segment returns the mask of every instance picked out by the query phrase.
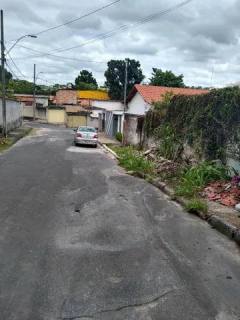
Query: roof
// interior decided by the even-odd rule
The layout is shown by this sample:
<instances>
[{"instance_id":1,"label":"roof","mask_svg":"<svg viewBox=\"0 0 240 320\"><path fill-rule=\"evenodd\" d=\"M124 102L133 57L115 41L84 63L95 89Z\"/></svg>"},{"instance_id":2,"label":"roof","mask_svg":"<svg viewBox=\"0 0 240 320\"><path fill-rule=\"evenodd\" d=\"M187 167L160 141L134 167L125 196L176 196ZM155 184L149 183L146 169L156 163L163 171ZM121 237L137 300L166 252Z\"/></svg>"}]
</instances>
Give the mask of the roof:
<instances>
[{"instance_id":1,"label":"roof","mask_svg":"<svg viewBox=\"0 0 240 320\"><path fill-rule=\"evenodd\" d=\"M208 90L198 89L184 88L180 88L168 87L158 86L144 85L136 84L133 88L128 97L128 102L131 101L137 92L142 96L145 101L146 102L150 104L154 102L161 101L163 97L167 92L171 92L175 95L189 95L187 96L206 94L210 91Z\"/></svg>"},{"instance_id":2,"label":"roof","mask_svg":"<svg viewBox=\"0 0 240 320\"><path fill-rule=\"evenodd\" d=\"M109 96L107 91L99 90L78 90L77 93L77 97L80 99L100 100L107 101L105 100L110 100Z\"/></svg>"},{"instance_id":3,"label":"roof","mask_svg":"<svg viewBox=\"0 0 240 320\"><path fill-rule=\"evenodd\" d=\"M24 97L29 98L33 98L33 94L14 94L15 98L16 97L22 98L20 97L26 98ZM43 98L47 99L51 96L45 95L35 95L36 98Z\"/></svg>"}]
</instances>

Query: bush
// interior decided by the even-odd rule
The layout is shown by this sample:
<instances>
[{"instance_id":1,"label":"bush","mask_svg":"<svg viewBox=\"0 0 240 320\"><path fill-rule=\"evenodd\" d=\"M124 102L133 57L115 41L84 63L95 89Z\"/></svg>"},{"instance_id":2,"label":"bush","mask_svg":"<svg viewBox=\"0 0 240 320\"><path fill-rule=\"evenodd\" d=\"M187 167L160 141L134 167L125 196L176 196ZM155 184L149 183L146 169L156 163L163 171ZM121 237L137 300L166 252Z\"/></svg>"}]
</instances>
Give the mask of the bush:
<instances>
[{"instance_id":1,"label":"bush","mask_svg":"<svg viewBox=\"0 0 240 320\"><path fill-rule=\"evenodd\" d=\"M119 157L119 164L127 170L130 171L138 172L146 174L153 174L154 170L154 164L150 161L146 160L141 154L141 153L132 147L115 147L114 150L117 153Z\"/></svg>"},{"instance_id":2,"label":"bush","mask_svg":"<svg viewBox=\"0 0 240 320\"><path fill-rule=\"evenodd\" d=\"M226 167L219 165L213 164L209 162L203 162L198 165L187 169L182 175L179 185L176 190L177 195L191 197L195 195L205 186L210 182L219 180L223 180L228 179L228 171Z\"/></svg>"},{"instance_id":3,"label":"bush","mask_svg":"<svg viewBox=\"0 0 240 320\"><path fill-rule=\"evenodd\" d=\"M123 138L123 136L121 132L117 132L115 136L116 140L119 140L117 141L122 142Z\"/></svg>"},{"instance_id":4,"label":"bush","mask_svg":"<svg viewBox=\"0 0 240 320\"><path fill-rule=\"evenodd\" d=\"M208 209L207 203L206 202L201 200L197 198L192 199L194 200L189 201L189 202L185 207L188 212L192 213L196 213L200 212L207 213Z\"/></svg>"}]
</instances>

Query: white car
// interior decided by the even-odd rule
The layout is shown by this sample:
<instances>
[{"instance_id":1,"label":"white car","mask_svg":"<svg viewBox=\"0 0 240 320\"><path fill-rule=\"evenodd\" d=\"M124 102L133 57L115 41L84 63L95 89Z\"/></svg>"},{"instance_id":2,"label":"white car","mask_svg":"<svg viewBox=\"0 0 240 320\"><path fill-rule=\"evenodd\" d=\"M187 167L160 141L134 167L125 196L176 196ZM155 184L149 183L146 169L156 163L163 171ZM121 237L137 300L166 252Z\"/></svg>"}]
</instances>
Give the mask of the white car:
<instances>
[{"instance_id":1,"label":"white car","mask_svg":"<svg viewBox=\"0 0 240 320\"><path fill-rule=\"evenodd\" d=\"M83 144L86 145L91 145L95 147L97 147L98 141L98 137L97 130L93 127L84 126L80 126L79 128L74 131L76 131L74 137L74 144L77 145Z\"/></svg>"}]
</instances>

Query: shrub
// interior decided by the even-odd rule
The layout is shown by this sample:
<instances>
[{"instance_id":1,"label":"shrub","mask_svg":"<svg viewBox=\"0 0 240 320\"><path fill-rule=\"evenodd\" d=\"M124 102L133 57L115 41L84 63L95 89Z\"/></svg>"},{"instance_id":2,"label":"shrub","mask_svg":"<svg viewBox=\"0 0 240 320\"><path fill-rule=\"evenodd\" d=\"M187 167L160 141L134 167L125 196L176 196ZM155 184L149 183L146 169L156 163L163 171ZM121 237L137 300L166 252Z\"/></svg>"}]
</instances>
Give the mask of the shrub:
<instances>
[{"instance_id":1,"label":"shrub","mask_svg":"<svg viewBox=\"0 0 240 320\"><path fill-rule=\"evenodd\" d=\"M115 147L114 150L118 155L119 157L119 164L127 170L129 171L140 172L146 174L153 174L154 170L154 164L150 161L146 160L141 154L141 153L132 147Z\"/></svg>"},{"instance_id":2,"label":"shrub","mask_svg":"<svg viewBox=\"0 0 240 320\"><path fill-rule=\"evenodd\" d=\"M192 199L194 200L189 201L187 205L185 207L188 212L192 213L196 213L200 212L207 213L208 209L208 207L206 202L201 200L197 198Z\"/></svg>"},{"instance_id":3,"label":"shrub","mask_svg":"<svg viewBox=\"0 0 240 320\"><path fill-rule=\"evenodd\" d=\"M123 138L123 136L121 132L117 132L115 136L116 140L119 140L117 141L122 142Z\"/></svg>"},{"instance_id":4,"label":"shrub","mask_svg":"<svg viewBox=\"0 0 240 320\"><path fill-rule=\"evenodd\" d=\"M177 195L191 197L195 195L206 185L210 182L218 180L223 180L228 179L228 171L226 167L219 165L213 164L209 162L203 162L198 165L187 169L182 175L180 182L176 190Z\"/></svg>"}]
</instances>

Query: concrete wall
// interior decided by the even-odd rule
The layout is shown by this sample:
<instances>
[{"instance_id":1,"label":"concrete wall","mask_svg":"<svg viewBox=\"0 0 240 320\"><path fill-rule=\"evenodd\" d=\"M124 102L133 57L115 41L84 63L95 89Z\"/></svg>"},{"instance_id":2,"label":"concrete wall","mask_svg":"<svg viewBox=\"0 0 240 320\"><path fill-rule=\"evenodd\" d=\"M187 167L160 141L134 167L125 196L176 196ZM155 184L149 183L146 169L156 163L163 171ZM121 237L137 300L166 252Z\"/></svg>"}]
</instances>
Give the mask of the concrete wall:
<instances>
[{"instance_id":1,"label":"concrete wall","mask_svg":"<svg viewBox=\"0 0 240 320\"><path fill-rule=\"evenodd\" d=\"M45 120L47 120L46 112L46 108L36 108L35 115L36 119ZM33 106L25 106L24 104L23 109L23 117L26 118L30 118L32 119L34 115L33 112Z\"/></svg>"},{"instance_id":2,"label":"concrete wall","mask_svg":"<svg viewBox=\"0 0 240 320\"><path fill-rule=\"evenodd\" d=\"M94 118L90 116L88 116L87 119L87 125L91 127L95 127L93 128L99 129L99 120L98 118Z\"/></svg>"},{"instance_id":3,"label":"concrete wall","mask_svg":"<svg viewBox=\"0 0 240 320\"><path fill-rule=\"evenodd\" d=\"M129 145L135 145L135 146L140 144L142 139L142 132L139 132L138 129L138 117L136 116L125 115L124 128L124 142Z\"/></svg>"},{"instance_id":4,"label":"concrete wall","mask_svg":"<svg viewBox=\"0 0 240 320\"><path fill-rule=\"evenodd\" d=\"M33 118L33 106L25 106L24 104L23 109L23 117L26 118Z\"/></svg>"},{"instance_id":5,"label":"concrete wall","mask_svg":"<svg viewBox=\"0 0 240 320\"><path fill-rule=\"evenodd\" d=\"M7 99L6 102L6 107L7 125L7 129L10 130L18 127L22 125L23 113L23 107L21 103L17 101L9 99ZM2 128L3 123L2 114L2 98L0 98L0 127Z\"/></svg>"},{"instance_id":6,"label":"concrete wall","mask_svg":"<svg viewBox=\"0 0 240 320\"><path fill-rule=\"evenodd\" d=\"M129 114L139 115L143 115L149 110L151 106L146 102L144 100L141 95L137 92L136 94L128 104L128 107L126 113Z\"/></svg>"},{"instance_id":7,"label":"concrete wall","mask_svg":"<svg viewBox=\"0 0 240 320\"><path fill-rule=\"evenodd\" d=\"M47 121L48 123L57 124L65 124L66 122L66 114L65 109L48 109L47 112Z\"/></svg>"},{"instance_id":8,"label":"concrete wall","mask_svg":"<svg viewBox=\"0 0 240 320\"><path fill-rule=\"evenodd\" d=\"M67 127L72 128L76 128L80 126L86 126L87 124L87 116L85 115L71 114L67 114Z\"/></svg>"}]
</instances>

